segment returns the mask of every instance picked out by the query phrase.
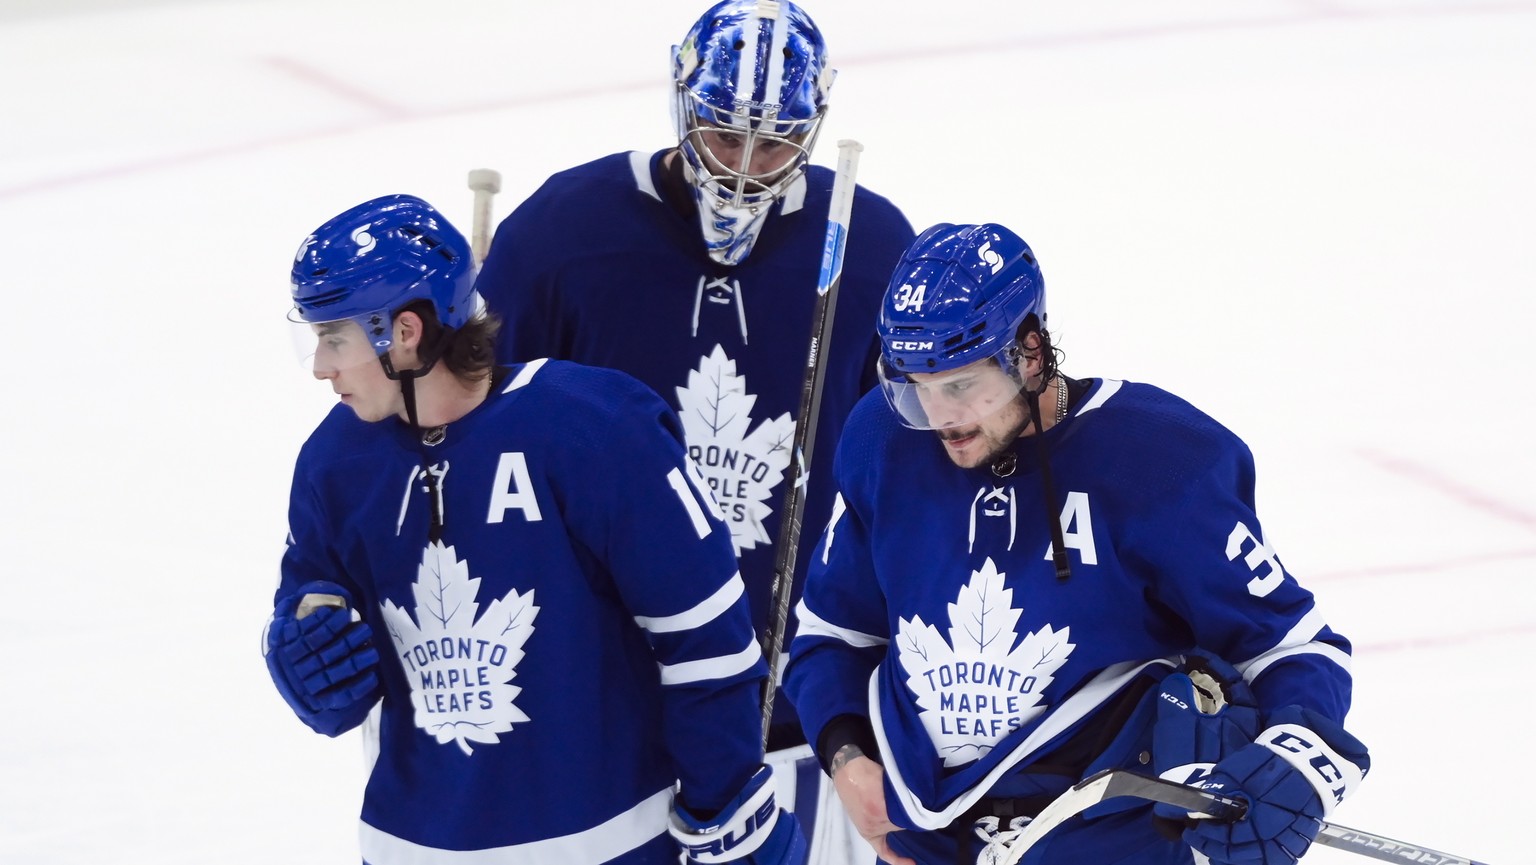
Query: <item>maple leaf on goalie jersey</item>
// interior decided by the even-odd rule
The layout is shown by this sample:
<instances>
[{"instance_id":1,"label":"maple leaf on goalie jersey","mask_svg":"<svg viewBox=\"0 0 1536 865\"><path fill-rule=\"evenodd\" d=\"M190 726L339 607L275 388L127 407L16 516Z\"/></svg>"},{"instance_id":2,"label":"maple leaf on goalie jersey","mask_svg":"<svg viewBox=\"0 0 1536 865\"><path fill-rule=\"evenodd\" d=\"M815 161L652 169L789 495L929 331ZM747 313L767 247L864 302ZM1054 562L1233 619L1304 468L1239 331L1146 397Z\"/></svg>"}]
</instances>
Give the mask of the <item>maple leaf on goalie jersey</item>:
<instances>
[{"instance_id":1,"label":"maple leaf on goalie jersey","mask_svg":"<svg viewBox=\"0 0 1536 865\"><path fill-rule=\"evenodd\" d=\"M720 514L729 526L737 554L772 541L763 523L771 513L773 492L783 479L789 463L795 424L789 412L759 421L756 427L750 429L758 396L748 393L746 378L736 373L736 364L718 344L708 356L701 357L698 369L689 372L687 386L675 388L690 456L698 466L720 508Z\"/></svg>"},{"instance_id":2,"label":"maple leaf on goalie jersey","mask_svg":"<svg viewBox=\"0 0 1536 865\"><path fill-rule=\"evenodd\" d=\"M480 579L470 577L467 563L459 560L453 547L434 542L425 549L413 588L416 616L386 599L380 607L411 687L415 724L442 744L453 742L466 754L473 753L469 743L493 744L516 723L530 720L513 702L522 689L511 684L539 609L533 602L533 590L523 594L511 589L504 598L493 600L477 618Z\"/></svg>"},{"instance_id":3,"label":"maple leaf on goalie jersey","mask_svg":"<svg viewBox=\"0 0 1536 865\"><path fill-rule=\"evenodd\" d=\"M925 623L920 616L899 620L898 646L907 686L916 699L924 725L946 768L978 760L1006 735L1037 717L1046 707L1039 705L1044 690L1075 647L1069 640L1069 628L1055 629L1049 624L1019 639L1016 628L1022 611L1011 606L1013 591L1005 586L1004 578L989 557L958 593L957 601L947 606L950 623L947 641L935 626Z\"/></svg>"}]
</instances>

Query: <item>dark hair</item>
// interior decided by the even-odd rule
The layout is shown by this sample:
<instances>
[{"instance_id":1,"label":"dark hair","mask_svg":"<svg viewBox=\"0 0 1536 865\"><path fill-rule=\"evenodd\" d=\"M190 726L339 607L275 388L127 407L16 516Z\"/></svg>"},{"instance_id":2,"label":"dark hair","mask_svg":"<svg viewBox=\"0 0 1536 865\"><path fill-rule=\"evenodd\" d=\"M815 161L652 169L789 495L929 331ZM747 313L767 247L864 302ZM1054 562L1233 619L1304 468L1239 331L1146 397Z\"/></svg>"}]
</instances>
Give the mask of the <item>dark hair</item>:
<instances>
[{"instance_id":1,"label":"dark hair","mask_svg":"<svg viewBox=\"0 0 1536 865\"><path fill-rule=\"evenodd\" d=\"M1017 345L1022 349L1030 332L1037 333L1040 339L1042 368L1041 373L1042 385L1058 373L1065 354L1056 344L1049 330L1041 327L1039 316L1031 312L1020 324L1016 334Z\"/></svg>"},{"instance_id":2,"label":"dark hair","mask_svg":"<svg viewBox=\"0 0 1536 865\"><path fill-rule=\"evenodd\" d=\"M450 329L441 325L431 301L419 300L406 305L399 312L414 312L423 323L422 346L435 346L437 358L455 377L467 382L476 382L489 376L496 365L495 352L496 338L501 325L500 317L488 311L482 311L474 315L460 328Z\"/></svg>"}]
</instances>

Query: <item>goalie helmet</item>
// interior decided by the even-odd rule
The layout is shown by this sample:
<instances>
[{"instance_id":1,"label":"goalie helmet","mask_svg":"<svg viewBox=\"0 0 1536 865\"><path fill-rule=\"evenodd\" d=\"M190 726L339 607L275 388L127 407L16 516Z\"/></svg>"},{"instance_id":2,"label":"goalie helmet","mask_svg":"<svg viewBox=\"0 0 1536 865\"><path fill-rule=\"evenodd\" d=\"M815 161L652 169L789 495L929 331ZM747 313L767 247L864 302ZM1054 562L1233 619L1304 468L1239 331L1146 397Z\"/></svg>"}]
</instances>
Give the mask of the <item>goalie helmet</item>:
<instances>
[{"instance_id":1,"label":"goalie helmet","mask_svg":"<svg viewBox=\"0 0 1536 865\"><path fill-rule=\"evenodd\" d=\"M912 374L938 374L972 367L977 361L992 359L1007 376L1006 393L991 392L993 411L1025 387L1019 369L1022 358L1019 330L1030 315L1038 316L1038 329L1045 331L1046 309L1043 278L1031 248L1013 232L998 224L966 225L940 224L929 228L911 244L898 264L881 305L877 327L882 344L880 378L887 399L906 425L923 430L973 421L979 416L952 415L947 425L930 416L923 402L940 393L958 394L973 383L930 376L920 383L911 379ZM1049 360L1049 344L1041 352Z\"/></svg>"},{"instance_id":2,"label":"goalie helmet","mask_svg":"<svg viewBox=\"0 0 1536 865\"><path fill-rule=\"evenodd\" d=\"M429 300L440 322L450 330L463 326L475 311L474 270L469 245L461 233L427 202L411 195L388 195L359 204L320 226L304 240L295 256L290 279L293 304L289 319L310 326L351 320L362 328L378 356L385 355L391 345L394 313L415 300Z\"/></svg>"},{"instance_id":3,"label":"goalie helmet","mask_svg":"<svg viewBox=\"0 0 1536 865\"><path fill-rule=\"evenodd\" d=\"M674 118L686 175L695 193L705 242L713 259L729 266L746 258L773 203L799 179L819 133L835 71L828 69L824 39L808 15L789 0L724 0L707 11L673 50Z\"/></svg>"}]
</instances>

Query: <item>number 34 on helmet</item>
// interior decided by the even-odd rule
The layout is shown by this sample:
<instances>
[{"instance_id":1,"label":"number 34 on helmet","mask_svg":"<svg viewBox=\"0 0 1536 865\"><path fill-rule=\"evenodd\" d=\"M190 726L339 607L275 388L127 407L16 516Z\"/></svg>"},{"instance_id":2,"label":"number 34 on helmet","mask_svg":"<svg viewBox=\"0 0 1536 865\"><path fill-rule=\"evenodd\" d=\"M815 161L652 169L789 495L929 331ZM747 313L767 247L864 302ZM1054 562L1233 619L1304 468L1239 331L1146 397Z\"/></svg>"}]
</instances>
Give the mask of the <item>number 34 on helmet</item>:
<instances>
[{"instance_id":1,"label":"number 34 on helmet","mask_svg":"<svg viewBox=\"0 0 1536 865\"><path fill-rule=\"evenodd\" d=\"M1045 286L1036 258L1024 239L998 224L964 225L938 224L923 232L901 257L882 302L877 326L882 345L879 369L883 393L904 424L917 430L978 421L983 414L945 411L946 422L940 422L929 409L939 400L967 400L979 408L984 404L976 395L986 393L985 405L995 411L1022 388L1020 329L1033 314L1043 332L1046 319ZM978 361L992 360L996 370Z\"/></svg>"}]
</instances>

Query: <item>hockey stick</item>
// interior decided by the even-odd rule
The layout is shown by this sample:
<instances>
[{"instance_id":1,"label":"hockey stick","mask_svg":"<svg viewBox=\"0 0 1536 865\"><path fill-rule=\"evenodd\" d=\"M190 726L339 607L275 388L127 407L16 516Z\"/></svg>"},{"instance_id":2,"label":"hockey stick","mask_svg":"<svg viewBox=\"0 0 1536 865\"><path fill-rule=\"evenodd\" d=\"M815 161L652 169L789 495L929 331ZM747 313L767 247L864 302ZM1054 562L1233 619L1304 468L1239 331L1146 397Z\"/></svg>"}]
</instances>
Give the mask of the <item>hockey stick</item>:
<instances>
[{"instance_id":1,"label":"hockey stick","mask_svg":"<svg viewBox=\"0 0 1536 865\"><path fill-rule=\"evenodd\" d=\"M825 372L824 357L829 349L838 289L841 277L861 143L847 138L838 142L839 158L832 189L805 373L794 432L778 535L768 632L764 636L764 654L769 668L762 706L762 734L766 748L778 678L778 663L782 653L804 510L804 489L811 466Z\"/></svg>"},{"instance_id":2,"label":"hockey stick","mask_svg":"<svg viewBox=\"0 0 1536 865\"><path fill-rule=\"evenodd\" d=\"M483 168L471 170L468 175L468 186L474 193L474 205L471 238L471 246L475 264L480 265L487 255L490 242L491 204L494 195L500 192L501 184L501 176L496 170Z\"/></svg>"},{"instance_id":3,"label":"hockey stick","mask_svg":"<svg viewBox=\"0 0 1536 865\"><path fill-rule=\"evenodd\" d=\"M1015 865L1037 841L1070 818L1107 799L1130 796L1150 801L1169 804L1218 819L1231 821L1240 820L1247 811L1246 803L1174 782L1141 775L1125 770L1104 770L1087 778L1059 796L1038 814L1008 846L1003 865ZM1322 821L1316 843L1384 861L1420 865L1486 865L1477 861Z\"/></svg>"}]
</instances>

